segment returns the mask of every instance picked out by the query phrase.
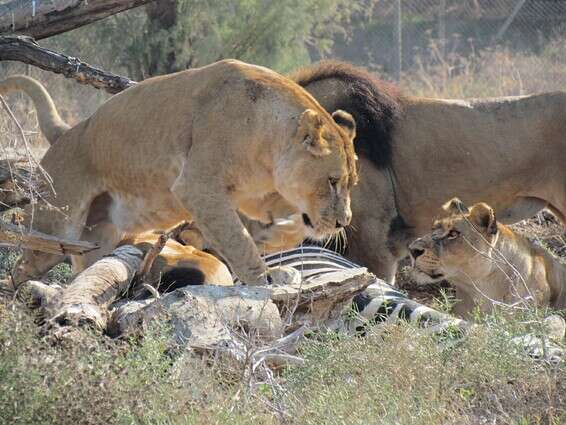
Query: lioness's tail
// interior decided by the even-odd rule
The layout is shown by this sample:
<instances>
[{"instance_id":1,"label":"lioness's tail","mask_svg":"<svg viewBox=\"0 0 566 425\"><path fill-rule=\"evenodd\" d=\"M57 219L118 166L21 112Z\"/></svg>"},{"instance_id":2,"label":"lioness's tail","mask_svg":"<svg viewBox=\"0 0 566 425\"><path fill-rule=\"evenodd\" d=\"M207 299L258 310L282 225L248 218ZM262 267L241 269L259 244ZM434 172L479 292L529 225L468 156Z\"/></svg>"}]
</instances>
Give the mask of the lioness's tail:
<instances>
[{"instance_id":1,"label":"lioness's tail","mask_svg":"<svg viewBox=\"0 0 566 425\"><path fill-rule=\"evenodd\" d=\"M32 98L36 109L40 128L42 132L51 145L65 132L71 127L62 120L51 97L41 83L32 78L22 75L13 75L0 82L0 95L7 94L17 91L22 91Z\"/></svg>"}]
</instances>

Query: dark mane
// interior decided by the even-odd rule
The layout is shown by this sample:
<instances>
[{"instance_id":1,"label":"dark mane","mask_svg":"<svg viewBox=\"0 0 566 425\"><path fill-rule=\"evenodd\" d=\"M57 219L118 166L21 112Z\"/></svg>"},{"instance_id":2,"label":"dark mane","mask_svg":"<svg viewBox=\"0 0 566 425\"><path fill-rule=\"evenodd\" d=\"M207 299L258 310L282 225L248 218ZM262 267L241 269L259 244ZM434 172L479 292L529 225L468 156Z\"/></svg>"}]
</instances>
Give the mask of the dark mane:
<instances>
[{"instance_id":1,"label":"dark mane","mask_svg":"<svg viewBox=\"0 0 566 425\"><path fill-rule=\"evenodd\" d=\"M325 80L339 80L344 86L343 95L338 97L331 106L335 109L342 109L352 114L356 122L357 134L355 144L355 149L357 153L369 159L380 169L390 165L392 153L392 134L397 119L401 111L399 90L395 86L379 79L365 70L346 63L335 61L325 61L300 70L289 77L310 92L308 85Z\"/></svg>"}]
</instances>

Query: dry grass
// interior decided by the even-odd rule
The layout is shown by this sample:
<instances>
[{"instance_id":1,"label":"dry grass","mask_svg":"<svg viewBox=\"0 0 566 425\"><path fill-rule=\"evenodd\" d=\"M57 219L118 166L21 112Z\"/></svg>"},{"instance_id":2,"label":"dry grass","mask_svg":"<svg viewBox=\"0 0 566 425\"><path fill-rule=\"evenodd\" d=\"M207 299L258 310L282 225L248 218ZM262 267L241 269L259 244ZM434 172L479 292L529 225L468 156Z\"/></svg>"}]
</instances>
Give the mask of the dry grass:
<instances>
[{"instance_id":1,"label":"dry grass","mask_svg":"<svg viewBox=\"0 0 566 425\"><path fill-rule=\"evenodd\" d=\"M425 56L417 57L417 67L405 73L401 83L407 92L416 95L446 98L467 98L523 95L533 93L560 90L566 90L566 45L562 37L549 43L540 55L529 53L518 53L502 47L481 51L465 57L454 53L449 53L443 58L437 44L432 40L429 49Z\"/></svg>"},{"instance_id":2,"label":"dry grass","mask_svg":"<svg viewBox=\"0 0 566 425\"><path fill-rule=\"evenodd\" d=\"M40 335L28 312L14 304L0 304L0 423L21 424L225 424L368 424L463 424L492 423L557 424L566 419L565 401L566 367L539 364L523 355L504 329L524 329L527 316L512 324L494 319L464 339L429 335L409 325L389 325L371 330L365 338L320 335L301 346L301 354L306 360L305 366L289 368L272 382L249 388L242 372L244 366L235 362L204 359L170 346L168 329L162 326L149 329L143 338L133 338L127 341L115 340L83 330L74 334L72 340L57 341Z\"/></svg>"}]
</instances>

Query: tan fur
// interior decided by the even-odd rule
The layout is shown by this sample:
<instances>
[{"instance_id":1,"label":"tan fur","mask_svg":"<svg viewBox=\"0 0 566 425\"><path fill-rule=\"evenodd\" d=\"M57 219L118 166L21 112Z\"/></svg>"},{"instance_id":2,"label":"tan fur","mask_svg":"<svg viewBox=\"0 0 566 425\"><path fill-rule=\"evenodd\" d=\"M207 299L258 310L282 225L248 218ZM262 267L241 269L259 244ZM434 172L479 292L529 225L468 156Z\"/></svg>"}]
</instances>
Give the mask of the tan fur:
<instances>
[{"instance_id":1,"label":"tan fur","mask_svg":"<svg viewBox=\"0 0 566 425\"><path fill-rule=\"evenodd\" d=\"M186 279L176 283L183 285L189 285L210 284L228 286L233 284L232 277L226 265L212 255L190 246L183 245L175 240L169 239L164 247L155 260L150 270L148 281L159 288L165 289L175 282L163 282L170 272L178 272L174 275L183 275L179 271L184 271ZM153 232L147 232L131 237L125 238L119 245L131 244L139 248L145 253L157 242L159 235Z\"/></svg>"},{"instance_id":2,"label":"tan fur","mask_svg":"<svg viewBox=\"0 0 566 425\"><path fill-rule=\"evenodd\" d=\"M484 200L496 209L502 222L513 223L530 217L546 206L565 223L566 212L566 92L545 93L521 97L474 100L467 101L423 98L400 95L398 91L361 69L347 64L322 63L292 76L328 110L343 109L353 114L357 121L359 137L366 138L366 147L390 144L391 158L381 160L361 149L360 140L356 140L356 150L360 158L360 183L352 192L353 227L348 236L349 246L348 257L366 266L380 277L394 283L397 261L408 255L407 246L411 240L426 233L439 205L457 194L469 205ZM378 134L366 134L368 124L364 127L356 111L363 102L377 112L363 115L376 120L376 128L383 119L377 114L384 109L380 102L391 105L391 114L396 114L390 126ZM359 82L363 78L381 97L376 107L368 90L359 84L349 84L353 77ZM385 162L384 168L378 168L374 162Z\"/></svg>"},{"instance_id":3,"label":"tan fur","mask_svg":"<svg viewBox=\"0 0 566 425\"><path fill-rule=\"evenodd\" d=\"M450 213L448 217L435 221L432 232L413 242L409 247L413 260L415 277L421 284L446 279L456 288L456 296L459 300L454 307L455 312L462 316L468 316L477 305L483 313L493 310L493 301L511 305L527 299L531 305L545 306L549 305L558 309L566 307L566 265L543 249L535 246L532 242L516 234L508 227L496 221L494 209L484 203L477 203L468 210L460 200L454 199L443 207Z\"/></svg>"},{"instance_id":4,"label":"tan fur","mask_svg":"<svg viewBox=\"0 0 566 425\"><path fill-rule=\"evenodd\" d=\"M205 67L149 79L111 98L93 116L64 133L45 155L41 163L52 179L55 194L47 200L60 210L40 208L33 215L33 227L48 234L101 242L104 247L79 261L74 257L74 267L79 270L113 248L125 234L168 228L183 220L194 220L206 240L229 264L242 281L252 284L263 283L272 270L267 270L252 239L235 212L243 207L248 218L266 220L264 203L270 204L269 195L277 193L297 212L308 216L318 237L323 237L348 224L351 218L349 193L357 178L352 138L356 135L352 117L340 110L335 113L336 121L307 93L296 84L270 70L233 60L226 60ZM46 254L26 252L14 271L16 283L41 274L60 259ZM330 183L330 179L337 180L334 188Z\"/></svg>"},{"instance_id":5,"label":"tan fur","mask_svg":"<svg viewBox=\"0 0 566 425\"><path fill-rule=\"evenodd\" d=\"M6 95L15 92L22 91L32 98L37 112L38 123L42 132L51 145L65 132L71 127L61 119L57 110L51 97L42 84L30 77L23 75L13 75L0 82L0 95Z\"/></svg>"}]
</instances>

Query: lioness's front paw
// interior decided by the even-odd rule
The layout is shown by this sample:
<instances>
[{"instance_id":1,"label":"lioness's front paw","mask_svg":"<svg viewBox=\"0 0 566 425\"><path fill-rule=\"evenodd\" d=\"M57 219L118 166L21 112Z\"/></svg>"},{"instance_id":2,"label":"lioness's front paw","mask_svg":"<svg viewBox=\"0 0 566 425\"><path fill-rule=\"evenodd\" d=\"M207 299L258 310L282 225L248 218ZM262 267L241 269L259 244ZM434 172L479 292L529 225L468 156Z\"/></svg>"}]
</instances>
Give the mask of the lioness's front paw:
<instances>
[{"instance_id":1,"label":"lioness's front paw","mask_svg":"<svg viewBox=\"0 0 566 425\"><path fill-rule=\"evenodd\" d=\"M273 267L268 269L265 274L266 282L268 284L279 286L286 285L297 285L301 283L301 273L293 267L285 266L281 266L279 267Z\"/></svg>"}]
</instances>

